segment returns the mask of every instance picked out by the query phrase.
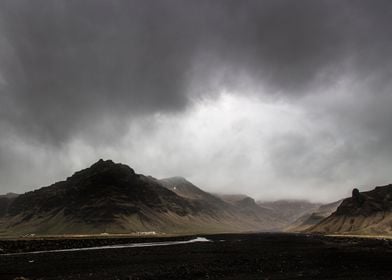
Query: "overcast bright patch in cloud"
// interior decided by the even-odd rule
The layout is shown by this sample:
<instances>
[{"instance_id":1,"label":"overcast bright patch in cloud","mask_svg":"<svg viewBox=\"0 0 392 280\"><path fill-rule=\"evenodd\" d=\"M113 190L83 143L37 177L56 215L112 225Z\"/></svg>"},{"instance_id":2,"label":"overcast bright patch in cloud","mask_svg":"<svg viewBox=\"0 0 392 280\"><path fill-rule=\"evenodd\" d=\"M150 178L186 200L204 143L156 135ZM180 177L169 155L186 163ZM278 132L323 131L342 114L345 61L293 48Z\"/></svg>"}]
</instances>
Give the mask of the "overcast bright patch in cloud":
<instances>
[{"instance_id":1,"label":"overcast bright patch in cloud","mask_svg":"<svg viewBox=\"0 0 392 280\"><path fill-rule=\"evenodd\" d=\"M21 192L59 180L101 158L108 158L128 164L138 172L158 177L184 176L207 190L217 192L244 192L259 199L304 198L321 201L333 200L348 195L354 186L365 189L375 185L389 183L392 152L392 83L392 31L390 27L392 8L390 1L231 1L82 1L35 1L14 0L0 2L0 192Z\"/></svg>"},{"instance_id":2,"label":"overcast bright patch in cloud","mask_svg":"<svg viewBox=\"0 0 392 280\"><path fill-rule=\"evenodd\" d=\"M214 192L236 193L241 192L251 195L260 200L270 200L282 198L300 199L305 198L327 202L349 194L351 187L362 183L381 182L387 179L388 169L386 168L380 173L378 164L384 162L381 156L376 154L369 158L361 154L361 148L369 144L373 139L357 139L355 134L347 134L334 124L334 116L320 115L320 111L304 107L309 100L290 103L283 100L272 100L262 95L248 95L244 97L235 93L221 92L217 97L195 101L189 109L180 113L158 114L124 122L123 137L107 142L78 135L59 150L53 151L39 143L12 142L13 156L30 161L29 172L17 176L21 185L28 180L33 185L48 184L92 163L99 157L108 158L128 164L140 173L151 174L158 178L181 175L207 190ZM357 172L370 166L376 167L377 172L361 173ZM374 157L380 157L378 162L374 165ZM96 125L107 127L103 122ZM340 91L339 96L345 96ZM346 90L344 86L339 90Z\"/></svg>"}]
</instances>

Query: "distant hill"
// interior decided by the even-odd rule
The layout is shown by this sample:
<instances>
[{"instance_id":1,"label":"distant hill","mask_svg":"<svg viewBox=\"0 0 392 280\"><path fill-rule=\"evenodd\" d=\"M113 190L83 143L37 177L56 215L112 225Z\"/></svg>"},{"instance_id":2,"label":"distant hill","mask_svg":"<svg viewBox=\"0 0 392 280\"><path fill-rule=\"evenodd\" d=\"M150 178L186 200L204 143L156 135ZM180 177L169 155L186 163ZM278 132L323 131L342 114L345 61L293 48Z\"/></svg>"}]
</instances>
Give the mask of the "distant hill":
<instances>
[{"instance_id":1,"label":"distant hill","mask_svg":"<svg viewBox=\"0 0 392 280\"><path fill-rule=\"evenodd\" d=\"M258 205L264 208L269 209L278 217L285 222L286 226L292 223L304 215L317 210L322 204L316 203L312 203L307 201L301 200L277 200L279 201L265 202L258 202Z\"/></svg>"},{"instance_id":2,"label":"distant hill","mask_svg":"<svg viewBox=\"0 0 392 280\"><path fill-rule=\"evenodd\" d=\"M314 203L304 200L283 200L260 202L256 202L254 199L242 194L214 194L223 200L237 207L243 206L243 211L248 211L262 213L267 216L274 221L279 225L276 229L280 231L286 231L298 220L306 216L306 217L323 206L318 203Z\"/></svg>"},{"instance_id":3,"label":"distant hill","mask_svg":"<svg viewBox=\"0 0 392 280\"><path fill-rule=\"evenodd\" d=\"M213 194L228 203L235 205L238 202L249 197L249 196L241 194Z\"/></svg>"},{"instance_id":4,"label":"distant hill","mask_svg":"<svg viewBox=\"0 0 392 280\"><path fill-rule=\"evenodd\" d=\"M252 225L250 230L253 231L280 230L284 225L282 220L274 216L272 212L256 204L254 199L244 195L235 195L236 199L226 199L229 197L235 197L231 195L224 195L212 194L204 191L192 184L192 183L181 177L174 177L160 180L158 181L162 183L162 185L171 190L180 196L191 200L199 205L204 209L214 209L215 213L225 213L226 217L231 217L228 221L235 218L247 223L247 224Z\"/></svg>"},{"instance_id":5,"label":"distant hill","mask_svg":"<svg viewBox=\"0 0 392 280\"><path fill-rule=\"evenodd\" d=\"M392 234L392 185L383 186L377 187L373 190L365 192L359 192L358 189L354 189L352 193L352 197L344 199L336 211L328 217L309 229L308 232L316 233L355 234L384 235L388 235Z\"/></svg>"},{"instance_id":6,"label":"distant hill","mask_svg":"<svg viewBox=\"0 0 392 280\"><path fill-rule=\"evenodd\" d=\"M13 197L1 196L0 201L1 214L0 219L0 235L47 234L70 234L125 233L152 231L167 233L231 232L259 231L276 229L281 226L281 220L273 218L253 201L246 200L237 205L233 205L200 189L184 179L179 177L158 180L152 177L134 173L133 169L126 165L115 163L109 160L100 160L90 167L75 173L64 181Z\"/></svg>"},{"instance_id":7,"label":"distant hill","mask_svg":"<svg viewBox=\"0 0 392 280\"><path fill-rule=\"evenodd\" d=\"M335 202L321 205L316 211L309 211L311 212L305 214L299 218L287 227L286 226L285 231L292 232L303 232L307 230L311 227L314 226L319 223L324 219L331 215L334 211L335 212L339 205L341 204L342 200L340 200Z\"/></svg>"}]
</instances>

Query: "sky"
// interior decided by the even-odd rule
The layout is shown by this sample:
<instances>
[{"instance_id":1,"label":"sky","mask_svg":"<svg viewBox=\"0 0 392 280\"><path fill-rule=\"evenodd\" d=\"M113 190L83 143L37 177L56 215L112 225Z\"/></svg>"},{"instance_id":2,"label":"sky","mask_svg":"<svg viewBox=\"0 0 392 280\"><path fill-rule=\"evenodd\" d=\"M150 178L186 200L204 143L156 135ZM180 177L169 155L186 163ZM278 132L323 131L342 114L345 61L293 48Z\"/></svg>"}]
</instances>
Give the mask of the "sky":
<instances>
[{"instance_id":1,"label":"sky","mask_svg":"<svg viewBox=\"0 0 392 280\"><path fill-rule=\"evenodd\" d=\"M61 180L103 158L127 164L137 172L159 178L175 176L183 176L205 190L212 192L248 194L259 200L294 199L328 202L349 196L354 187L364 190L391 183L392 147L392 52L392 1L332 0L246 0L242 1L226 0L109 1L103 0L5 0L0 2L0 193L29 191Z\"/></svg>"}]
</instances>

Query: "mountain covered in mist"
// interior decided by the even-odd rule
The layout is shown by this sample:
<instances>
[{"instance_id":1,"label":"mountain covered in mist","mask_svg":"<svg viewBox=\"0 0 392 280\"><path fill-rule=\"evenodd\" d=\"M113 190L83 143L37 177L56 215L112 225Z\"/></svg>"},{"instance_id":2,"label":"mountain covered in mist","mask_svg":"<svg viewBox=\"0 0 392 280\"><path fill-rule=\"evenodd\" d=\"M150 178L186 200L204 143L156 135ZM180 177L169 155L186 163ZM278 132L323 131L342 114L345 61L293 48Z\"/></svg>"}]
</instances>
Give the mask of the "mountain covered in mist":
<instances>
[{"instance_id":1,"label":"mountain covered in mist","mask_svg":"<svg viewBox=\"0 0 392 280\"><path fill-rule=\"evenodd\" d=\"M287 224L291 224L304 215L311 213L319 208L322 204L318 203L314 203L304 200L276 200L278 201L260 202L258 203L260 206L269 209L283 220Z\"/></svg>"},{"instance_id":2,"label":"mountain covered in mist","mask_svg":"<svg viewBox=\"0 0 392 280\"><path fill-rule=\"evenodd\" d=\"M353 190L352 197L344 199L343 201L334 213L309 229L308 232L314 233L343 234L388 235L392 234L392 185L387 185L385 186L380 186L370 191L360 192L356 189Z\"/></svg>"},{"instance_id":3,"label":"mountain covered in mist","mask_svg":"<svg viewBox=\"0 0 392 280\"><path fill-rule=\"evenodd\" d=\"M335 212L339 205L341 204L342 200L322 205L315 210L306 213L300 217L292 223L287 227L286 226L285 231L292 232L304 232L306 231L313 226L317 225L319 223L329 216L334 212Z\"/></svg>"},{"instance_id":4,"label":"mountain covered in mist","mask_svg":"<svg viewBox=\"0 0 392 280\"><path fill-rule=\"evenodd\" d=\"M159 180L152 177L137 174L129 166L109 161L100 160L90 167L77 172L65 180L21 195L0 196L0 219L1 223L0 234L4 235L39 234L76 234L109 233L127 233L149 231L168 233L223 232L233 232L275 230L283 226L281 218L271 216L269 212L259 206L251 199L246 199L236 204L229 203L213 195L203 191L183 178L177 177Z\"/></svg>"}]
</instances>

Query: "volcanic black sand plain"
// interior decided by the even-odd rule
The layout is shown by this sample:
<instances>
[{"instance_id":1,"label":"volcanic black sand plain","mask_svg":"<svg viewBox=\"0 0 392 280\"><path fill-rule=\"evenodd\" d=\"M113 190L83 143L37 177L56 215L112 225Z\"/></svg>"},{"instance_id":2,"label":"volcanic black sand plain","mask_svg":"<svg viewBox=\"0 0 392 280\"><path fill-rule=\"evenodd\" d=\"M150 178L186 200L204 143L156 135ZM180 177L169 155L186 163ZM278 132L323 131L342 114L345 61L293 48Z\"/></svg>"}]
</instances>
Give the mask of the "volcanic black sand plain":
<instances>
[{"instance_id":1,"label":"volcanic black sand plain","mask_svg":"<svg viewBox=\"0 0 392 280\"><path fill-rule=\"evenodd\" d=\"M211 242L198 242L166 246L105 249L40 253L32 254L23 252L111 245L147 242L176 241L192 240L196 236L160 238L96 238L9 240L0 241L1 254L0 259L0 279L118 279L122 280L129 279L392 279L392 241L387 239L379 239L344 237L331 237L315 235L278 234L264 233L262 234L231 234L203 236Z\"/></svg>"}]
</instances>

